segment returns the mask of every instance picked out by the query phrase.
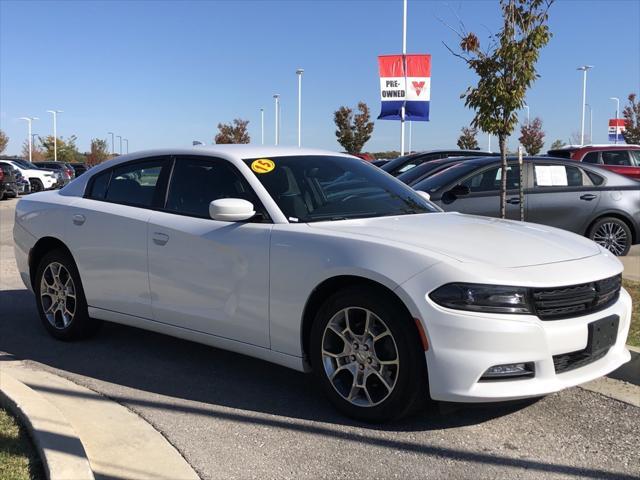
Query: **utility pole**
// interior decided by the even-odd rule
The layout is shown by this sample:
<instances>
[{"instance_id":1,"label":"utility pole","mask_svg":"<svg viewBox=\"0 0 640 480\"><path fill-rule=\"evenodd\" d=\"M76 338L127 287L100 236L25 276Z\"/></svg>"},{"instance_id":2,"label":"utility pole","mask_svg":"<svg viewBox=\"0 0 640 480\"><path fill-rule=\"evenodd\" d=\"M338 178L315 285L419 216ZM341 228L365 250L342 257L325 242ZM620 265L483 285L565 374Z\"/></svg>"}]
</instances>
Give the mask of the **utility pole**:
<instances>
[{"instance_id":1,"label":"utility pole","mask_svg":"<svg viewBox=\"0 0 640 480\"><path fill-rule=\"evenodd\" d=\"M405 82L404 84L405 96L404 95L405 100L401 108L401 148L400 155L405 156L405 107L406 97L408 89L407 82L407 77L406 48L406 41L407 19L407 0L403 0L403 15L402 38L402 58L404 78Z\"/></svg>"}]
</instances>

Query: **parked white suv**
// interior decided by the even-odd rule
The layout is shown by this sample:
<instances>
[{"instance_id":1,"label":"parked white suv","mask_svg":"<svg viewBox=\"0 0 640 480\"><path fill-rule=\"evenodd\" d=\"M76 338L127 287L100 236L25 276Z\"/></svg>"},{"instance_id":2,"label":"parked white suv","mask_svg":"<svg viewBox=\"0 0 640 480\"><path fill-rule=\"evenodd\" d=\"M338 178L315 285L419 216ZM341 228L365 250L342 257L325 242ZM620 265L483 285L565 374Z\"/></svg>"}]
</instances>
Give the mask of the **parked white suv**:
<instances>
[{"instance_id":1,"label":"parked white suv","mask_svg":"<svg viewBox=\"0 0 640 480\"><path fill-rule=\"evenodd\" d=\"M46 169L42 169L27 161L23 160L5 160L19 170L23 177L29 181L31 192L36 192L44 190L48 190L56 186L58 182L58 176L54 171Z\"/></svg>"}]
</instances>

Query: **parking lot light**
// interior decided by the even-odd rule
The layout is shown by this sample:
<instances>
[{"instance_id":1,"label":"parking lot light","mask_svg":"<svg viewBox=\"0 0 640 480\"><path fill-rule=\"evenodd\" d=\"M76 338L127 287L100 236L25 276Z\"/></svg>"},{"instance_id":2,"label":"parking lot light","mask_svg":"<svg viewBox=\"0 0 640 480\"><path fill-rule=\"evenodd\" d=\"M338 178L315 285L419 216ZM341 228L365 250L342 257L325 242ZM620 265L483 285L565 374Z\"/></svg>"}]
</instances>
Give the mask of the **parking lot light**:
<instances>
[{"instance_id":1,"label":"parking lot light","mask_svg":"<svg viewBox=\"0 0 640 480\"><path fill-rule=\"evenodd\" d=\"M27 121L28 125L28 136L29 158L29 162L33 161L32 160L32 121L40 119L37 117L20 117L21 120L23 120Z\"/></svg>"},{"instance_id":2,"label":"parking lot light","mask_svg":"<svg viewBox=\"0 0 640 480\"><path fill-rule=\"evenodd\" d=\"M109 135L111 135L111 152L113 156L115 153L114 137L114 133L112 132L108 132Z\"/></svg>"},{"instance_id":3,"label":"parking lot light","mask_svg":"<svg viewBox=\"0 0 640 480\"><path fill-rule=\"evenodd\" d=\"M274 94L273 97L275 101L275 145L278 146L279 144L280 130L279 132L280 120L280 103L279 98L280 100L280 95L278 94Z\"/></svg>"},{"instance_id":4,"label":"parking lot light","mask_svg":"<svg viewBox=\"0 0 640 480\"><path fill-rule=\"evenodd\" d=\"M47 112L52 114L53 120L53 126L54 148L54 161L58 162L57 161L57 114L59 113L63 113L63 111L59 110L47 110Z\"/></svg>"},{"instance_id":5,"label":"parking lot light","mask_svg":"<svg viewBox=\"0 0 640 480\"><path fill-rule=\"evenodd\" d=\"M612 100L616 102L616 112L615 119L617 120L619 116L619 102L620 102L618 97L610 97L610 100ZM616 133L614 143L617 144L617 137L618 139L617 130L617 125L616 127Z\"/></svg>"},{"instance_id":6,"label":"parking lot light","mask_svg":"<svg viewBox=\"0 0 640 480\"><path fill-rule=\"evenodd\" d=\"M576 69L583 72L583 87L582 104L581 127L581 145L584 145L584 136L585 120L586 98L586 89L587 75L587 71L594 67L591 65L582 65Z\"/></svg>"},{"instance_id":7,"label":"parking lot light","mask_svg":"<svg viewBox=\"0 0 640 480\"><path fill-rule=\"evenodd\" d=\"M305 70L299 67L296 71L298 78L298 147L301 147L301 103L302 99L301 95L302 85L302 76Z\"/></svg>"}]
</instances>

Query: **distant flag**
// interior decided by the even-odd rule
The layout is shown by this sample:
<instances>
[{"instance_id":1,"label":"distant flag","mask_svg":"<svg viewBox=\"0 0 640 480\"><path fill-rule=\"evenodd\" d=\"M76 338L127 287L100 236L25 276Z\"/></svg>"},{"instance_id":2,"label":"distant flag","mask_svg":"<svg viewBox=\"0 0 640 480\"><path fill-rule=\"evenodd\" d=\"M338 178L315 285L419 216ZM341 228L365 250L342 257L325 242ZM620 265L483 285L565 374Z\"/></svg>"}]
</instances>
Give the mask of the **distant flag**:
<instances>
[{"instance_id":1,"label":"distant flag","mask_svg":"<svg viewBox=\"0 0 640 480\"><path fill-rule=\"evenodd\" d=\"M608 127L608 137L610 142L625 142L622 132L626 131L625 130L625 119L621 119L610 119Z\"/></svg>"},{"instance_id":2,"label":"distant flag","mask_svg":"<svg viewBox=\"0 0 640 480\"><path fill-rule=\"evenodd\" d=\"M431 78L431 54L411 54L405 56L407 69L405 74L402 55L383 55L378 57L380 78L381 112L378 119L401 120L401 107L405 104L405 121L429 121L429 113Z\"/></svg>"}]
</instances>

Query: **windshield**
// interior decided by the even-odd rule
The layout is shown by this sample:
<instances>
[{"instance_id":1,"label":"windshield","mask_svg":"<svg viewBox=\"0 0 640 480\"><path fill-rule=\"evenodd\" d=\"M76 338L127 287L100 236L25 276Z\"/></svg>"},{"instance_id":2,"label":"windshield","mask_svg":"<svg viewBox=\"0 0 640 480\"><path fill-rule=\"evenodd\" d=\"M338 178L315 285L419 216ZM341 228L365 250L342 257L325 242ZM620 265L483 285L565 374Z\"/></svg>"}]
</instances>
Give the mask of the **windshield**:
<instances>
[{"instance_id":1,"label":"windshield","mask_svg":"<svg viewBox=\"0 0 640 480\"><path fill-rule=\"evenodd\" d=\"M363 160L346 157L318 156L292 156L267 159L247 159L246 162L290 222L311 222L397 215L426 213L439 211L437 207L421 197L414 191Z\"/></svg>"},{"instance_id":2,"label":"windshield","mask_svg":"<svg viewBox=\"0 0 640 480\"><path fill-rule=\"evenodd\" d=\"M39 167L28 161L19 159L21 160L15 159L17 160L13 160L15 163L19 165L23 168L28 169L39 169Z\"/></svg>"},{"instance_id":3,"label":"windshield","mask_svg":"<svg viewBox=\"0 0 640 480\"><path fill-rule=\"evenodd\" d=\"M429 177L413 185L414 189L430 193L435 192L460 178L478 168L477 164L473 162L460 162L446 169L436 173Z\"/></svg>"}]
</instances>

